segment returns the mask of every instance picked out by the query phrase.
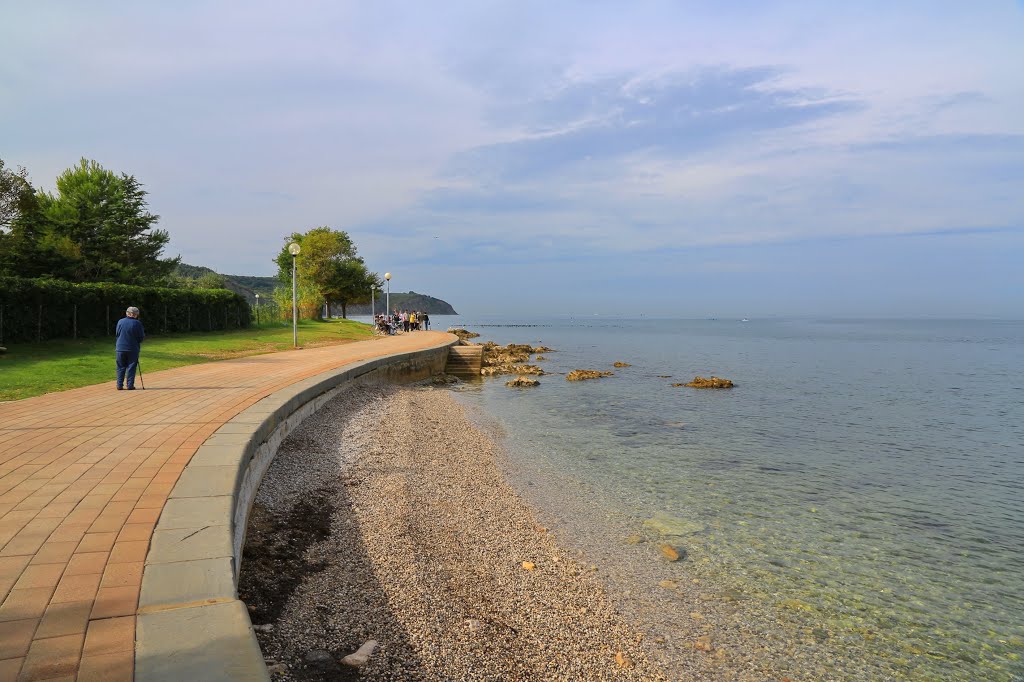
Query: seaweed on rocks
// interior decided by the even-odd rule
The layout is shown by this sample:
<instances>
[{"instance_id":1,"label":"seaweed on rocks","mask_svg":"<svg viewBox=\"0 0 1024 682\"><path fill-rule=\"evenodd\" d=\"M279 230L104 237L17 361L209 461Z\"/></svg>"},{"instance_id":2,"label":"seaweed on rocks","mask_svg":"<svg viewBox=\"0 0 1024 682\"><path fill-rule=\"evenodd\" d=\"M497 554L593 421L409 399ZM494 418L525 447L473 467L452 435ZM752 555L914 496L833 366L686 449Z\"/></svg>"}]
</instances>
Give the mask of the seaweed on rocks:
<instances>
[{"instance_id":1,"label":"seaweed on rocks","mask_svg":"<svg viewBox=\"0 0 1024 682\"><path fill-rule=\"evenodd\" d=\"M239 597L248 605L252 622L257 625L277 620L286 604L296 589L308 575L322 571L326 566L326 562L305 560L306 550L311 546L328 538L331 533L331 517L334 510L331 491L321 488L299 499L286 514L276 515L255 503L250 515L249 528L243 553L243 563L247 579L241 584Z\"/></svg>"}]
</instances>

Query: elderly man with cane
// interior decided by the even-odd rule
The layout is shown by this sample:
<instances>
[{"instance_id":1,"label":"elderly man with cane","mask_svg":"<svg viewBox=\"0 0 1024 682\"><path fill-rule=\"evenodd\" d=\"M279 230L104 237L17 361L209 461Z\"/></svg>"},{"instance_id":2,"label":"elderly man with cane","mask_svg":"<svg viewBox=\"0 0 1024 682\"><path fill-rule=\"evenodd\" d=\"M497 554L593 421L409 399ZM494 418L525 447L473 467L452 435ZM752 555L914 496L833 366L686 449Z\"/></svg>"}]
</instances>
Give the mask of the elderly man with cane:
<instances>
[{"instance_id":1,"label":"elderly man with cane","mask_svg":"<svg viewBox=\"0 0 1024 682\"><path fill-rule=\"evenodd\" d=\"M136 307L127 307L126 317L119 320L115 330L116 344L115 348L116 354L117 380L116 386L117 390L122 390L126 383L127 390L135 390L134 382L139 363L141 344L146 336L142 324L138 319L141 311Z\"/></svg>"}]
</instances>

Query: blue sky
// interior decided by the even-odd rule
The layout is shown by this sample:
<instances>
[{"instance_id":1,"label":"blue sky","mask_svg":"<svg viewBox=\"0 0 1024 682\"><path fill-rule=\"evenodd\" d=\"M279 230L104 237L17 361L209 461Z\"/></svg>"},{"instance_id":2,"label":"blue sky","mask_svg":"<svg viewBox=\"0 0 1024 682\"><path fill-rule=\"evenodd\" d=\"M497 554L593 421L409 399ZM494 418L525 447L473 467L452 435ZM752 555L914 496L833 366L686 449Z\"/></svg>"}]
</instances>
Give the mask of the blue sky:
<instances>
[{"instance_id":1,"label":"blue sky","mask_svg":"<svg viewBox=\"0 0 1024 682\"><path fill-rule=\"evenodd\" d=\"M229 274L273 274L272 258L287 233L324 224L351 232L372 269L394 273L393 288L440 295L465 313L636 313L690 316L834 315L1024 316L1024 5L1019 2L605 2L259 2L0 2L0 159L27 167L36 186L51 190L55 176L83 155L140 178L172 239L170 253Z\"/></svg>"}]
</instances>

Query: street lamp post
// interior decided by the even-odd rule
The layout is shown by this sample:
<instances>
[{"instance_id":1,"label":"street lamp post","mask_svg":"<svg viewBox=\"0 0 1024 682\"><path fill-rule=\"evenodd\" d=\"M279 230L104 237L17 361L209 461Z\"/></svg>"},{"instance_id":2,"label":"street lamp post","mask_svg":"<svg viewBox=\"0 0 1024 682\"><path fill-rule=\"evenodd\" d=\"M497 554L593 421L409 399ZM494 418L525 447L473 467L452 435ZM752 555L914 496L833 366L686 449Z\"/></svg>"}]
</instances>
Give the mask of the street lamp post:
<instances>
[{"instance_id":1,"label":"street lamp post","mask_svg":"<svg viewBox=\"0 0 1024 682\"><path fill-rule=\"evenodd\" d=\"M390 292L390 285L391 273L387 272L385 275L385 279L387 284L386 305L386 314L390 316L390 302L389 298Z\"/></svg>"},{"instance_id":2,"label":"street lamp post","mask_svg":"<svg viewBox=\"0 0 1024 682\"><path fill-rule=\"evenodd\" d=\"M371 317L375 324L375 289L373 285L371 285Z\"/></svg>"},{"instance_id":3,"label":"street lamp post","mask_svg":"<svg viewBox=\"0 0 1024 682\"><path fill-rule=\"evenodd\" d=\"M296 272L296 258L302 249L299 244L294 242L289 245L288 250L293 257L292 281L293 295L293 346L297 349L297 295Z\"/></svg>"},{"instance_id":4,"label":"street lamp post","mask_svg":"<svg viewBox=\"0 0 1024 682\"><path fill-rule=\"evenodd\" d=\"M260 325L260 296L257 292L255 295L256 305L257 327L261 326Z\"/></svg>"}]
</instances>

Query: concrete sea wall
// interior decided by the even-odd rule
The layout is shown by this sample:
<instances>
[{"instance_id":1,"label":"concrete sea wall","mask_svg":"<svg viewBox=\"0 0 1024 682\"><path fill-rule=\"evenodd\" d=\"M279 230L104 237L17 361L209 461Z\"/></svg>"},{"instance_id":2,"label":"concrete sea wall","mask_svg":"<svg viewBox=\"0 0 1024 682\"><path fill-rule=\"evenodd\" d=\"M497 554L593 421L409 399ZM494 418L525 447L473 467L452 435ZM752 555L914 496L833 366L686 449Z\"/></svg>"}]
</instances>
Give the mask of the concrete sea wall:
<instances>
[{"instance_id":1,"label":"concrete sea wall","mask_svg":"<svg viewBox=\"0 0 1024 682\"><path fill-rule=\"evenodd\" d=\"M417 381L444 371L450 347L459 341L453 336L436 347L357 362L298 382L263 399L222 425L196 452L173 489L156 526L145 565L137 617L135 678L142 681L221 680L270 680L244 604L237 597L238 578L248 518L255 494L280 445L294 428L341 391L358 384Z\"/></svg>"}]
</instances>

